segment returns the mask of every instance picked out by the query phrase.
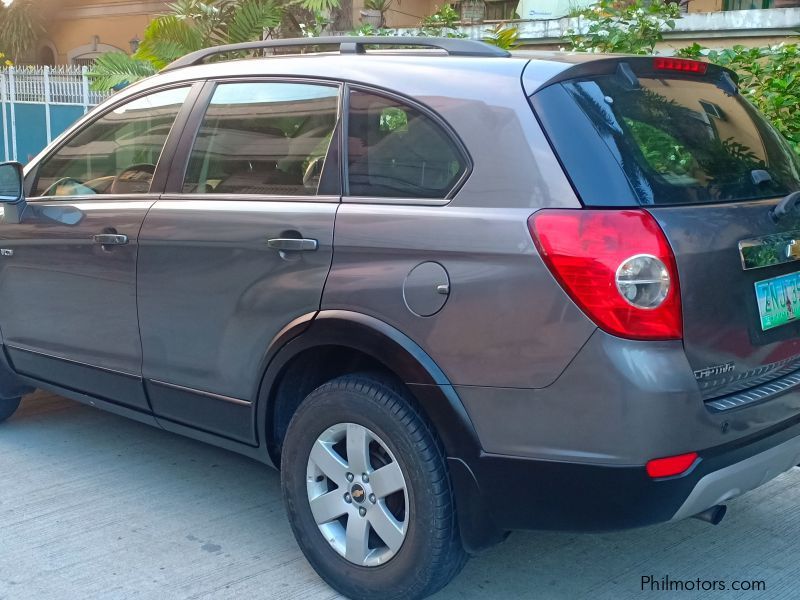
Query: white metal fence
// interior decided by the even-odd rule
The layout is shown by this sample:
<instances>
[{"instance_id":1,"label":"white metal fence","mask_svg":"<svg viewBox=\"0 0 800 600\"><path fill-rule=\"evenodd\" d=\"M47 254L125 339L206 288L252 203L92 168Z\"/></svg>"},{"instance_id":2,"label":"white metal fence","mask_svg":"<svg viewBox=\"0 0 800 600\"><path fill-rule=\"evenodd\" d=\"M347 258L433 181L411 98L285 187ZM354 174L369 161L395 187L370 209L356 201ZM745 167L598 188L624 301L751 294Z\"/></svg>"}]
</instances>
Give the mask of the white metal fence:
<instances>
[{"instance_id":1,"label":"white metal fence","mask_svg":"<svg viewBox=\"0 0 800 600\"><path fill-rule=\"evenodd\" d=\"M20 160L19 145L26 146L22 158L36 153L42 145L39 141L49 143L67 127L74 118L76 107L80 107L84 114L93 106L99 104L111 94L95 92L90 89L87 66L43 67L0 68L0 103L2 107L2 148L6 160ZM44 110L26 110L23 106L38 106Z\"/></svg>"}]
</instances>

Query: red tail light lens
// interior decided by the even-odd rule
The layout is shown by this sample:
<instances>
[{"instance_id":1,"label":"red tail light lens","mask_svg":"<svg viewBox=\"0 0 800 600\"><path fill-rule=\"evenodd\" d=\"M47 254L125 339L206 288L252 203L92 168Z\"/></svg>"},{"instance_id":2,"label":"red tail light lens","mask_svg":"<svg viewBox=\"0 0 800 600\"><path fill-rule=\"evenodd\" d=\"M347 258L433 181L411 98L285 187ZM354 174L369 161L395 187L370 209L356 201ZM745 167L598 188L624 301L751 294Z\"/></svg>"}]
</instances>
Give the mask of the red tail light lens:
<instances>
[{"instance_id":1,"label":"red tail light lens","mask_svg":"<svg viewBox=\"0 0 800 600\"><path fill-rule=\"evenodd\" d=\"M656 70L669 71L673 71L701 75L706 74L708 69L708 63L693 60L665 57L658 57L654 59L654 67Z\"/></svg>"},{"instance_id":2,"label":"red tail light lens","mask_svg":"<svg viewBox=\"0 0 800 600\"><path fill-rule=\"evenodd\" d=\"M698 454L695 452L681 455L656 459L649 461L646 466L646 471L651 478L656 478L669 477L679 475L689 470L698 458Z\"/></svg>"},{"instance_id":3,"label":"red tail light lens","mask_svg":"<svg viewBox=\"0 0 800 600\"><path fill-rule=\"evenodd\" d=\"M576 304L602 329L620 337L638 340L667 340L682 339L682 320L677 268L671 248L663 232L652 216L644 210L583 210L542 210L531 216L528 223L532 237L547 267Z\"/></svg>"}]
</instances>

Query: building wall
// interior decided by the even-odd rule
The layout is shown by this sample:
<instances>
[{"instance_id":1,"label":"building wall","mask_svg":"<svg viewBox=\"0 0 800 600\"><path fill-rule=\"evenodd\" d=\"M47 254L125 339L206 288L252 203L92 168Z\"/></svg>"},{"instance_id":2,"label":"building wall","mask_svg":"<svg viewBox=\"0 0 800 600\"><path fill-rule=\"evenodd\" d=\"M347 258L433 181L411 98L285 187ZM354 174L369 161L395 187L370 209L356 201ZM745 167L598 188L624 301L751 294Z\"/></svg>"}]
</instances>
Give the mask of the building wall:
<instances>
[{"instance_id":1,"label":"building wall","mask_svg":"<svg viewBox=\"0 0 800 600\"><path fill-rule=\"evenodd\" d=\"M76 58L87 58L107 51L116 50L131 53L131 40L136 38L141 39L145 29L151 20L166 10L167 0L46 0L45 14L49 16L46 22L47 35L41 42L37 58L48 52L42 48L49 48L55 56L55 64L72 64Z\"/></svg>"}]
</instances>

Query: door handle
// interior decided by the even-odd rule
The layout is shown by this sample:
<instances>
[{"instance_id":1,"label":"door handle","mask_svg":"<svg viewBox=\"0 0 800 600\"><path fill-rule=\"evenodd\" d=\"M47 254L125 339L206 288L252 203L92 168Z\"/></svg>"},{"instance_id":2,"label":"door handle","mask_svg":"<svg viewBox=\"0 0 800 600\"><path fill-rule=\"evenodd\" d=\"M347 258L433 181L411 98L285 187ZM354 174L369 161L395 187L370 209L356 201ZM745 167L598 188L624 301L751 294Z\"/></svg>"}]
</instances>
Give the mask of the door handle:
<instances>
[{"instance_id":1,"label":"door handle","mask_svg":"<svg viewBox=\"0 0 800 600\"><path fill-rule=\"evenodd\" d=\"M128 243L128 236L120 234L98 234L93 236L93 240L95 244L99 244L104 246L115 245L124 245Z\"/></svg>"},{"instance_id":2,"label":"door handle","mask_svg":"<svg viewBox=\"0 0 800 600\"><path fill-rule=\"evenodd\" d=\"M320 245L316 239L281 238L274 238L267 241L268 248L283 252L316 251Z\"/></svg>"}]
</instances>

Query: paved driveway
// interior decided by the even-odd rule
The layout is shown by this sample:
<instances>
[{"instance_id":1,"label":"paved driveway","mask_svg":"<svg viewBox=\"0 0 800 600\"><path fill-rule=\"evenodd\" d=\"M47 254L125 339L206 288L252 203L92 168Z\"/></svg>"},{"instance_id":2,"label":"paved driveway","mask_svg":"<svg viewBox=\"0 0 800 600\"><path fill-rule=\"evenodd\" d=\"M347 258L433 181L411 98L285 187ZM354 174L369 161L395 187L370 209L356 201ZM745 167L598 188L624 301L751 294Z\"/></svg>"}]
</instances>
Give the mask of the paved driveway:
<instances>
[{"instance_id":1,"label":"paved driveway","mask_svg":"<svg viewBox=\"0 0 800 600\"><path fill-rule=\"evenodd\" d=\"M237 455L39 392L25 400L19 413L0 427L0 599L110 599L269 598L314 600L338 597L307 565L293 539L280 501L278 473ZM472 560L464 571L437 599L535 598L539 599L612 598L798 598L800 594L800 470L796 469L732 504L727 519L716 528L694 520L636 531L602 535L515 533L506 543ZM642 575L679 580L765 580L766 592L657 593L640 589Z\"/></svg>"}]
</instances>

